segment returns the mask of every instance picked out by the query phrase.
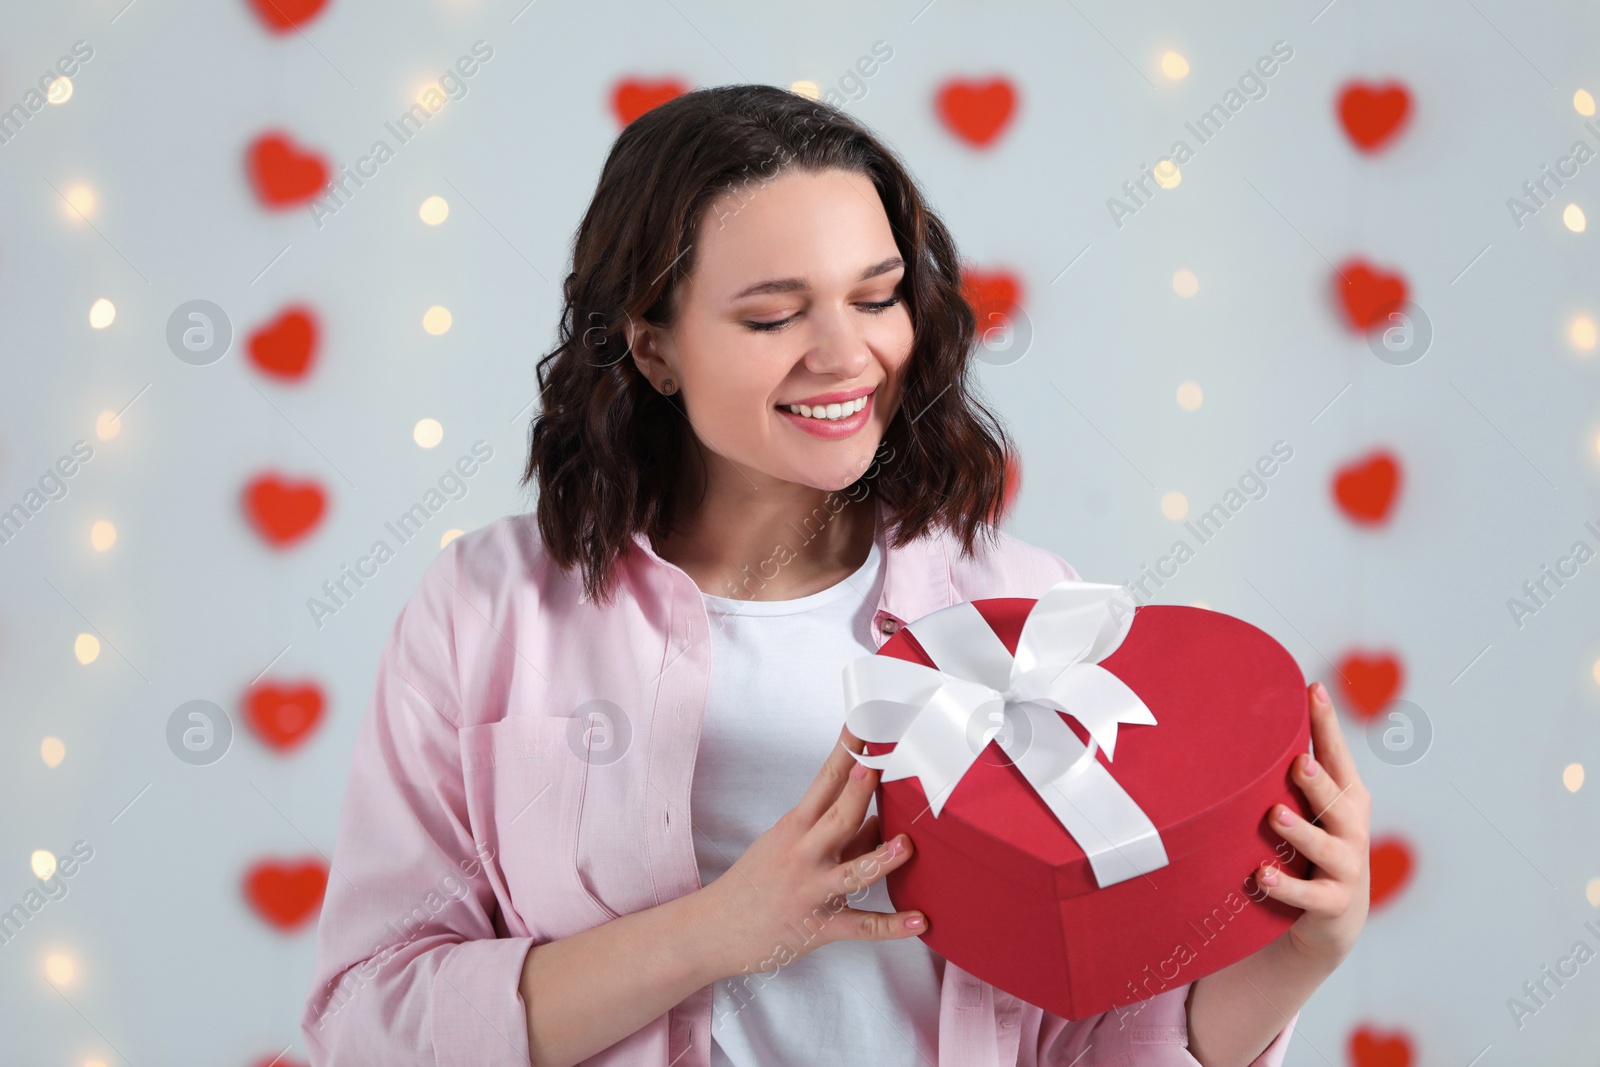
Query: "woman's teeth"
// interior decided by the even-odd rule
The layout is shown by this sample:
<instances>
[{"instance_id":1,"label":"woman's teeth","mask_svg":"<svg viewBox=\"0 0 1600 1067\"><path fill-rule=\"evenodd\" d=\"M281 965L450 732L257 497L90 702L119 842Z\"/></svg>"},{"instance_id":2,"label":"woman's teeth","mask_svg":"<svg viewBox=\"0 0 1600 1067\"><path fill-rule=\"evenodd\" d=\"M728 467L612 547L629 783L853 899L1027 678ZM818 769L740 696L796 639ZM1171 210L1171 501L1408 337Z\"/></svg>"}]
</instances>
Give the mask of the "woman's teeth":
<instances>
[{"instance_id":1,"label":"woman's teeth","mask_svg":"<svg viewBox=\"0 0 1600 1067\"><path fill-rule=\"evenodd\" d=\"M813 407L806 405L786 405L785 410L803 417L833 420L847 417L863 409L867 403L867 394L855 399L856 400Z\"/></svg>"}]
</instances>

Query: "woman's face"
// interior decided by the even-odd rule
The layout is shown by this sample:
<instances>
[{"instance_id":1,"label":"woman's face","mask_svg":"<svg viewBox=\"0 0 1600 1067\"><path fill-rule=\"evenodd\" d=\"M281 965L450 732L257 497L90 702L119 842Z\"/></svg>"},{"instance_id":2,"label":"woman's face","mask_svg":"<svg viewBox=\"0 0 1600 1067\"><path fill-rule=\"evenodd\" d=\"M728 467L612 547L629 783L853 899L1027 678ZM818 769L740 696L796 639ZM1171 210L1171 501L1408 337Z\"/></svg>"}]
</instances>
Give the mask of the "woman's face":
<instances>
[{"instance_id":1,"label":"woman's face","mask_svg":"<svg viewBox=\"0 0 1600 1067\"><path fill-rule=\"evenodd\" d=\"M679 292L677 323L645 345L641 368L658 388L667 376L677 384L693 429L706 448L709 478L763 487L762 476L825 490L845 489L866 471L898 405L902 372L912 349L913 325L899 288L905 269L877 191L867 177L833 169L820 174L795 171L727 193L710 206L699 230L695 269ZM804 403L811 415L790 410Z\"/></svg>"}]
</instances>

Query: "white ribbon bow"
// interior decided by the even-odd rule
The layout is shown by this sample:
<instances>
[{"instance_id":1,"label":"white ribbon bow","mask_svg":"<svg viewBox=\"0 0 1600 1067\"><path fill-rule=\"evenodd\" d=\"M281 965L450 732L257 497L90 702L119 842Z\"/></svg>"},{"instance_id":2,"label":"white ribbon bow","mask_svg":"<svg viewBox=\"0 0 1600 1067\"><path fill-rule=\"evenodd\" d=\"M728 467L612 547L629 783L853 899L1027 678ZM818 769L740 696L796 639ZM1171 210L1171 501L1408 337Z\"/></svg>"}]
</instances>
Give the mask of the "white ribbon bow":
<instances>
[{"instance_id":1,"label":"white ribbon bow","mask_svg":"<svg viewBox=\"0 0 1600 1067\"><path fill-rule=\"evenodd\" d=\"M1165 866L1169 860L1155 825L1094 755L1100 747L1112 760L1119 724L1157 725L1153 713L1125 683L1097 664L1118 648L1132 625L1134 606L1125 587L1066 579L1047 590L1028 613L1014 657L973 605L966 602L929 614L908 627L936 668L878 654L848 662L843 675L848 730L864 741L896 744L894 751L876 757L851 753L860 763L884 771L882 782L918 777L936 818L950 793L993 738L1087 855L1099 887L1104 887ZM1085 746L1057 712L1073 715L1092 738Z\"/></svg>"}]
</instances>

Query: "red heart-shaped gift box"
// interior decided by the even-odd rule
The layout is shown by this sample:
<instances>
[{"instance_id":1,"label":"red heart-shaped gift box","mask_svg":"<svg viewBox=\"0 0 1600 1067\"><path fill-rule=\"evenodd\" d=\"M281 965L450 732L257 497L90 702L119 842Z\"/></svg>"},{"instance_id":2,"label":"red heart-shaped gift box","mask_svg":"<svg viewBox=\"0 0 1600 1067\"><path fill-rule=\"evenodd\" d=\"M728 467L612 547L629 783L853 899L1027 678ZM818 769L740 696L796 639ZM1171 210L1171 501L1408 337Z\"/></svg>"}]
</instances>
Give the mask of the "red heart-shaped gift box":
<instances>
[{"instance_id":1,"label":"red heart-shaped gift box","mask_svg":"<svg viewBox=\"0 0 1600 1067\"><path fill-rule=\"evenodd\" d=\"M1267 812L1279 801L1309 817L1314 813L1289 776L1293 758L1311 747L1306 685L1296 661L1272 636L1228 614L1190 607L1154 605L1137 607L1124 639L1099 665L1129 686L1152 711L1157 725L1121 725L1113 761L1095 754L1158 829L1169 863L1155 870L1100 888L1085 853L995 742L990 740L935 817L917 777L881 782L876 796L883 841L905 831L915 844L911 859L885 878L895 908L920 910L929 917L926 945L970 974L1063 1018L1078 1019L1140 1001L1222 969L1282 935L1302 911L1266 897L1252 875L1267 860L1299 878L1309 876L1310 862L1271 829ZM1013 656L1033 599L1002 598L971 602ZM885 642L877 654L937 667L915 641L915 621ZM893 744L867 743L869 756L893 751ZM1075 719L1064 718L1086 745L1090 735Z\"/></svg>"}]
</instances>

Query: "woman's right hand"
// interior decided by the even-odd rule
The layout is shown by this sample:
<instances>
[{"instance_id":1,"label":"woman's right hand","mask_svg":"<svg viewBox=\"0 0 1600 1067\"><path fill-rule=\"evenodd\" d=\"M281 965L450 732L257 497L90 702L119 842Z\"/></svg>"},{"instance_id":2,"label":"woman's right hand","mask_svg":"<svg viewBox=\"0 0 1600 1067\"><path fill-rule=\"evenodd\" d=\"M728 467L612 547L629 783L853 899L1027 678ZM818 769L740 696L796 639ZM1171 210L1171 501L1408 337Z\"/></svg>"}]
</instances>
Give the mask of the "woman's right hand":
<instances>
[{"instance_id":1,"label":"woman's right hand","mask_svg":"<svg viewBox=\"0 0 1600 1067\"><path fill-rule=\"evenodd\" d=\"M857 762L850 753L862 751L863 743L843 728L837 744L797 806L759 836L726 872L700 891L706 896L719 972L727 976L768 969L803 957L821 945L840 940L883 940L919 936L927 931L926 917L918 911L880 912L850 908L847 898L876 883L911 856L911 844L905 833L880 846L878 815L863 821L880 773Z\"/></svg>"}]
</instances>

